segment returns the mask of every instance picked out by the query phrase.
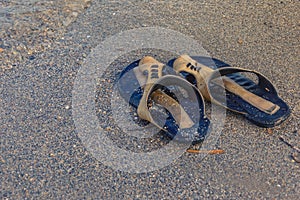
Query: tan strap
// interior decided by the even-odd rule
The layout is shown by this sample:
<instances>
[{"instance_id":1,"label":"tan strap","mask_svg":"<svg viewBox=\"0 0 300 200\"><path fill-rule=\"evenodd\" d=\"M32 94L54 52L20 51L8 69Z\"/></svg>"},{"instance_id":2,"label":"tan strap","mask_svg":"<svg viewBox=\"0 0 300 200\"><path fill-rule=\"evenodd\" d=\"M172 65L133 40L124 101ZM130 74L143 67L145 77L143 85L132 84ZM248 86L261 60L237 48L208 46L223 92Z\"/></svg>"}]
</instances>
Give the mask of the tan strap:
<instances>
[{"instance_id":1,"label":"tan strap","mask_svg":"<svg viewBox=\"0 0 300 200\"><path fill-rule=\"evenodd\" d=\"M209 81L213 81L223 87L227 90L239 96L244 100L255 107L264 112L271 115L277 112L280 108L279 106L252 93L245 89L241 86L228 77L223 76L218 79L210 80L211 75L216 71L208 67L197 62L187 55L183 55L176 59L173 67L178 74L183 71L187 72L191 74L195 77L197 82L197 86L204 97L208 100L221 105L221 104L212 98L207 87ZM218 82L222 79L223 83Z\"/></svg>"},{"instance_id":2,"label":"tan strap","mask_svg":"<svg viewBox=\"0 0 300 200\"><path fill-rule=\"evenodd\" d=\"M173 65L174 70L178 73L183 72L181 71L187 72L191 74L195 77L197 84L197 86L201 93L204 97L205 99L210 100L210 95L207 88L207 84L206 83L210 75L211 75L214 70L199 63L194 60L187 55L182 55L176 59Z\"/></svg>"},{"instance_id":3,"label":"tan strap","mask_svg":"<svg viewBox=\"0 0 300 200\"><path fill-rule=\"evenodd\" d=\"M167 109L172 115L178 124L180 128L188 128L193 127L194 123L179 103L174 99L160 90L156 90L151 93L151 90L155 84L162 76L162 72L164 65L151 57L147 56L142 59L139 63L139 67L134 70L136 77L141 85L144 86L143 91L144 89L143 95L140 101L137 111L139 117L146 120L151 122L158 126L158 125L152 117L148 107L148 100L150 96L153 101Z\"/></svg>"}]
</instances>

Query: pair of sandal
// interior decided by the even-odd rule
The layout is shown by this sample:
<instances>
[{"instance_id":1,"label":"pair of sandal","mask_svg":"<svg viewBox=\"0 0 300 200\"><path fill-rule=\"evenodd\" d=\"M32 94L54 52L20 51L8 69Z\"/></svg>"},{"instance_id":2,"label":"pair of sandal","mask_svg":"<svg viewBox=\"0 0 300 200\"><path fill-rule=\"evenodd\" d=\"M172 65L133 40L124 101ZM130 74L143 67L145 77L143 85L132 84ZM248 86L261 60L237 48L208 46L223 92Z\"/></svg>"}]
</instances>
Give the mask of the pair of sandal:
<instances>
[{"instance_id":1,"label":"pair of sandal","mask_svg":"<svg viewBox=\"0 0 300 200\"><path fill-rule=\"evenodd\" d=\"M131 105L137 109L138 116L142 119L150 122L162 130L171 138L181 142L191 142L195 143L202 142L209 129L210 121L205 114L205 108L204 99L242 115L255 124L262 127L273 127L283 122L290 115L290 110L287 104L279 97L275 88L269 80L261 74L255 71L239 68L230 67L228 64L216 59L212 59L215 65L216 70L207 66L211 59L206 57L191 57L187 55L182 55L177 58L170 61L167 66L163 64L151 57L147 56L140 60L133 62L122 71L119 78L118 85L121 96ZM256 83L242 73L252 73L258 77L258 83Z\"/></svg>"}]
</instances>

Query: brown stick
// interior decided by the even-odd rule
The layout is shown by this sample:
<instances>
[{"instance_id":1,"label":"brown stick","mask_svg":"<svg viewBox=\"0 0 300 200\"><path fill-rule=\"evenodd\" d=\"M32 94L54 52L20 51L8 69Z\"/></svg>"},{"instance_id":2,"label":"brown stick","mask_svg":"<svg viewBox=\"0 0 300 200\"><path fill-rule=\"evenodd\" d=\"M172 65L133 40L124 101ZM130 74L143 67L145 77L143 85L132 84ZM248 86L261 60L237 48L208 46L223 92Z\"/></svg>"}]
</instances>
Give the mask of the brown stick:
<instances>
[{"instance_id":1,"label":"brown stick","mask_svg":"<svg viewBox=\"0 0 300 200\"><path fill-rule=\"evenodd\" d=\"M190 153L200 154L200 153L213 155L216 154L221 154L225 153L225 151L220 149L210 150L200 150L188 149L187 152Z\"/></svg>"}]
</instances>

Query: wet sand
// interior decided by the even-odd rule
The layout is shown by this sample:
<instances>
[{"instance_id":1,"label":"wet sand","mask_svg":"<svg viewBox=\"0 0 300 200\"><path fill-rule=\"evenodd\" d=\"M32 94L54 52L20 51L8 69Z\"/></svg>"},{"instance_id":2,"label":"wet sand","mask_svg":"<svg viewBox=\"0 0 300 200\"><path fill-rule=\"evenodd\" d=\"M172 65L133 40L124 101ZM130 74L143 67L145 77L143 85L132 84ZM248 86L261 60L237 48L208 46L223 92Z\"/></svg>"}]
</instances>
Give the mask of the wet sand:
<instances>
[{"instance_id":1,"label":"wet sand","mask_svg":"<svg viewBox=\"0 0 300 200\"><path fill-rule=\"evenodd\" d=\"M2 2L0 38L0 108L1 152L0 156L1 188L0 195L2 199L47 199L239 199L298 199L300 186L299 165L291 156L297 151L282 142L278 137L282 137L294 145L300 148L299 131L300 112L299 73L299 1L254 1L250 3L223 1L188 1L148 2L80 1L74 6L68 0L63 3L47 1L29 1L23 5L10 2ZM117 171L104 165L92 156L83 144L77 132L72 115L72 90L78 71L93 48L108 37L123 31L136 28L153 26L172 29L197 40L211 55L235 66L248 68L261 72L275 84L279 94L290 106L292 114L284 123L270 130L253 125L244 118L231 112L227 112L226 123L215 148L225 150L225 154L206 156L202 161L198 155L185 153L176 161L163 169L141 174L132 174ZM116 71L107 70L107 77L101 77L97 105L97 114L104 128L113 133L111 137L122 145L123 140L118 140L118 129L111 119L110 97L113 83L123 67L146 53L155 56L162 61L167 61L172 57L168 53L155 50L145 50L122 56L114 64Z\"/></svg>"}]
</instances>

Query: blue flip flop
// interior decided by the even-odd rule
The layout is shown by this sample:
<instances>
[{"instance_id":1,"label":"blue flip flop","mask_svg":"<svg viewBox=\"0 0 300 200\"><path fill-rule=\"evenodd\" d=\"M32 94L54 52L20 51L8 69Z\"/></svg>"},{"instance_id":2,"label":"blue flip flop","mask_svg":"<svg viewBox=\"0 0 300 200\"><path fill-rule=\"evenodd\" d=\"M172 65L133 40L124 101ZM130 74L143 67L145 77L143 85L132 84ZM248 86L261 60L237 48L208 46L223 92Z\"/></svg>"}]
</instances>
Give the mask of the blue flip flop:
<instances>
[{"instance_id":1,"label":"blue flip flop","mask_svg":"<svg viewBox=\"0 0 300 200\"><path fill-rule=\"evenodd\" d=\"M118 87L121 97L132 106L137 109L137 113L140 118L148 121L162 130L171 138L180 142L187 142L198 143L204 140L209 128L210 121L205 115L205 104L202 96L198 89L187 81L176 75L172 68L164 65L153 58L146 55L143 59L135 61L125 68L121 73L118 80Z\"/></svg>"},{"instance_id":2,"label":"blue flip flop","mask_svg":"<svg viewBox=\"0 0 300 200\"><path fill-rule=\"evenodd\" d=\"M191 57L187 55L182 55L176 59L171 60L168 65L173 66L173 69L184 78L197 87L205 99L224 107L234 112L239 113L255 124L262 127L273 127L280 124L287 119L291 112L288 105L279 97L275 88L271 82L264 76L256 71L233 67L219 60L199 56ZM240 73L250 73L256 75L258 79L258 83ZM209 67L212 61L214 62L214 68Z\"/></svg>"}]
</instances>

